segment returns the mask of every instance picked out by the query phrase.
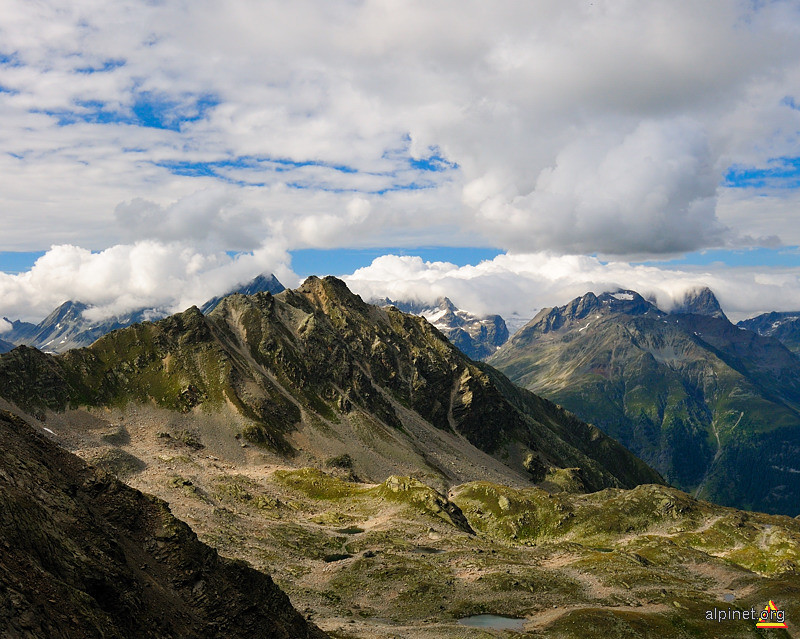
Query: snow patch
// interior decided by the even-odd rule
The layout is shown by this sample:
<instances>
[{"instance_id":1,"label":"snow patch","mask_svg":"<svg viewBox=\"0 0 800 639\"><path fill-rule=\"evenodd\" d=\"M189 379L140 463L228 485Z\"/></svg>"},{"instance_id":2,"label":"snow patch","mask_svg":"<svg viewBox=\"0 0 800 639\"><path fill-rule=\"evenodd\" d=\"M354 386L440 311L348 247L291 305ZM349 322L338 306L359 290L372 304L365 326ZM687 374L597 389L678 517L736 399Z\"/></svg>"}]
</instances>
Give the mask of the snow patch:
<instances>
[{"instance_id":1,"label":"snow patch","mask_svg":"<svg viewBox=\"0 0 800 639\"><path fill-rule=\"evenodd\" d=\"M614 298L618 300L625 301L633 301L634 297L631 293L618 292L609 294Z\"/></svg>"},{"instance_id":2,"label":"snow patch","mask_svg":"<svg viewBox=\"0 0 800 639\"><path fill-rule=\"evenodd\" d=\"M448 309L438 309L434 312L426 311L421 312L422 316L434 325L446 315Z\"/></svg>"}]
</instances>

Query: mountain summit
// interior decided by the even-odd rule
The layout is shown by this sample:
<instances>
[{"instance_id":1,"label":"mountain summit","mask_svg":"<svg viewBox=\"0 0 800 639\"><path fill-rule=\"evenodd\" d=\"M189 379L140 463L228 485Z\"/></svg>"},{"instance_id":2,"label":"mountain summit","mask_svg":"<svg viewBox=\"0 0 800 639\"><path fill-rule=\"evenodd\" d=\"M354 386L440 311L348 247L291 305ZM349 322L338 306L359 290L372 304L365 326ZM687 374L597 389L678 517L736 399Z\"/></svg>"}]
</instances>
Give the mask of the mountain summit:
<instances>
[{"instance_id":1,"label":"mountain summit","mask_svg":"<svg viewBox=\"0 0 800 639\"><path fill-rule=\"evenodd\" d=\"M778 340L794 353L800 355L800 312L771 312L738 322L737 326L755 332L761 336L772 337Z\"/></svg>"},{"instance_id":2,"label":"mountain summit","mask_svg":"<svg viewBox=\"0 0 800 639\"><path fill-rule=\"evenodd\" d=\"M410 313L424 317L447 337L449 341L470 358L478 360L483 360L494 352L508 340L509 332L504 319L498 315L491 315L480 317L458 308L449 298L443 297L436 300L435 306L412 301L395 301L385 298L371 301L378 306L393 306L404 312Z\"/></svg>"},{"instance_id":3,"label":"mountain summit","mask_svg":"<svg viewBox=\"0 0 800 639\"><path fill-rule=\"evenodd\" d=\"M709 287L699 287L685 292L682 298L671 310L671 314L688 314L701 315L723 319L727 319L716 297Z\"/></svg>"},{"instance_id":4,"label":"mountain summit","mask_svg":"<svg viewBox=\"0 0 800 639\"><path fill-rule=\"evenodd\" d=\"M164 318L170 313L160 308L143 308L124 314L97 321L90 320L84 314L91 306L77 301L67 301L60 305L38 324L5 319L12 325L11 330L3 334L4 339L14 344L33 346L45 352L60 353L71 349L89 345L102 336L114 330L145 321L151 321ZM226 296L234 293L249 294L260 292L277 293L285 289L274 275L260 275L246 283L229 291ZM207 301L200 310L205 313L210 312L224 296L219 296Z\"/></svg>"}]
</instances>

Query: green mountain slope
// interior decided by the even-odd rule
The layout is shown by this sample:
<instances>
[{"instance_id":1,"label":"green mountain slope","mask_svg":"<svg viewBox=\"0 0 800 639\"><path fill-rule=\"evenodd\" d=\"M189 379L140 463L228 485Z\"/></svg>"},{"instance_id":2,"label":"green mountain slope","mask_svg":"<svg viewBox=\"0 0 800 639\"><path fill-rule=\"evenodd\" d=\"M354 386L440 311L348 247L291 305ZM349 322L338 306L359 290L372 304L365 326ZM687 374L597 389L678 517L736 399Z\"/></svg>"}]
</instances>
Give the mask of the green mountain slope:
<instances>
[{"instance_id":1,"label":"green mountain slope","mask_svg":"<svg viewBox=\"0 0 800 639\"><path fill-rule=\"evenodd\" d=\"M131 489L110 476L87 467L80 459L58 447L17 417L3 410L0 414L0 574L0 634L4 637L97 638L236 637L282 639L308 639L326 637L292 608L286 595L265 575L244 564L219 557L216 551L200 543L190 528L172 516L165 502Z\"/></svg>"},{"instance_id":2,"label":"green mountain slope","mask_svg":"<svg viewBox=\"0 0 800 639\"><path fill-rule=\"evenodd\" d=\"M800 510L800 469L797 463L800 446L800 361L777 341L735 327L724 317L685 313L667 315L632 291L613 294L586 295L563 307L543 310L489 361L515 382L559 403L628 446L675 485L723 504L770 512L797 514Z\"/></svg>"},{"instance_id":3,"label":"green mountain slope","mask_svg":"<svg viewBox=\"0 0 800 639\"><path fill-rule=\"evenodd\" d=\"M318 459L348 453L355 460L353 470L358 476L380 481L393 472L417 472L440 479L440 485L488 476L512 482L561 481L568 467L571 483L589 490L661 481L660 477L616 442L544 400L514 387L498 373L467 359L424 319L367 305L336 278L309 278L301 288L276 295L229 296L207 317L194 308L164 320L115 331L88 347L52 357L29 348L19 348L0 358L0 396L35 415L84 407L123 407L137 404L196 419L191 423L202 431L210 423L202 416L227 416L223 439L237 436L281 455Z\"/></svg>"}]
</instances>

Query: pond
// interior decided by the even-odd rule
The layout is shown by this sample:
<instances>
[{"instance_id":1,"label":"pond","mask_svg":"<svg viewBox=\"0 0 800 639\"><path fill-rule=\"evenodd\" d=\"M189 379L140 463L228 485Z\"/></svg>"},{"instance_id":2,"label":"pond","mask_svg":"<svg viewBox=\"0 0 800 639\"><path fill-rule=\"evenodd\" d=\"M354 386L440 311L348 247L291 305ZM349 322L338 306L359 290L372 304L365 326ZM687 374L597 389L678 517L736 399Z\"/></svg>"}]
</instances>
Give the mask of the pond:
<instances>
[{"instance_id":1,"label":"pond","mask_svg":"<svg viewBox=\"0 0 800 639\"><path fill-rule=\"evenodd\" d=\"M500 630L511 630L522 631L525 623L527 619L514 618L488 614L476 615L459 619L457 624L471 627L486 628Z\"/></svg>"}]
</instances>

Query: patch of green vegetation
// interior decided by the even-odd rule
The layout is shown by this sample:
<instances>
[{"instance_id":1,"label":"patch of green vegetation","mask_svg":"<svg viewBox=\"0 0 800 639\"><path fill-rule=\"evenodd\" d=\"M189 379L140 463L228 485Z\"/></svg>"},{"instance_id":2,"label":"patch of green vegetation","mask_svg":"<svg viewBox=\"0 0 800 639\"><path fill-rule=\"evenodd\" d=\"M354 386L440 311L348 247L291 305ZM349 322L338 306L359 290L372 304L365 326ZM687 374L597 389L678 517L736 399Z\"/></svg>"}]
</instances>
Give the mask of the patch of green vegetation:
<instances>
[{"instance_id":1,"label":"patch of green vegetation","mask_svg":"<svg viewBox=\"0 0 800 639\"><path fill-rule=\"evenodd\" d=\"M326 556L342 553L342 547L346 538L341 536L331 536L325 530L312 528L291 522L272 524L268 530L268 534L278 544L291 554L309 559L323 561Z\"/></svg>"},{"instance_id":2,"label":"patch of green vegetation","mask_svg":"<svg viewBox=\"0 0 800 639\"><path fill-rule=\"evenodd\" d=\"M357 518L335 510L329 510L315 515L309 518L309 521L322 525L334 527L349 524L357 520Z\"/></svg>"},{"instance_id":3,"label":"patch of green vegetation","mask_svg":"<svg viewBox=\"0 0 800 639\"><path fill-rule=\"evenodd\" d=\"M228 476L215 480L213 486L213 493L216 498L222 500L230 500L241 503L252 502L253 498L252 489L252 481L245 477L240 475Z\"/></svg>"},{"instance_id":4,"label":"patch of green vegetation","mask_svg":"<svg viewBox=\"0 0 800 639\"><path fill-rule=\"evenodd\" d=\"M372 495L377 496L388 501L407 505L418 512L441 519L467 532L473 532L459 507L432 488L420 481L411 477L390 476L387 480L370 491Z\"/></svg>"},{"instance_id":5,"label":"patch of green vegetation","mask_svg":"<svg viewBox=\"0 0 800 639\"><path fill-rule=\"evenodd\" d=\"M382 552L372 557L358 557L344 563L329 583L329 587L349 606L355 601L362 609L403 621L441 616L443 608L447 607L455 597L453 591L454 580L448 571L430 571L426 562L415 557L387 552Z\"/></svg>"},{"instance_id":6,"label":"patch of green vegetation","mask_svg":"<svg viewBox=\"0 0 800 639\"><path fill-rule=\"evenodd\" d=\"M169 480L169 484L172 488L181 490L185 495L199 498L206 501L205 497L200 489L195 485L193 481L182 476L178 475L174 475Z\"/></svg>"},{"instance_id":7,"label":"patch of green vegetation","mask_svg":"<svg viewBox=\"0 0 800 639\"><path fill-rule=\"evenodd\" d=\"M551 495L539 489L518 490L485 482L473 482L459 487L453 500L462 510L473 528L496 537L521 542L542 540L562 536L571 528L574 515L570 504L560 495Z\"/></svg>"},{"instance_id":8,"label":"patch of green vegetation","mask_svg":"<svg viewBox=\"0 0 800 639\"><path fill-rule=\"evenodd\" d=\"M365 493L365 489L358 484L345 481L313 468L305 468L300 470L282 471L276 471L273 475L274 479L284 486L300 492L311 498L321 500L338 500L348 498L353 498Z\"/></svg>"}]
</instances>

